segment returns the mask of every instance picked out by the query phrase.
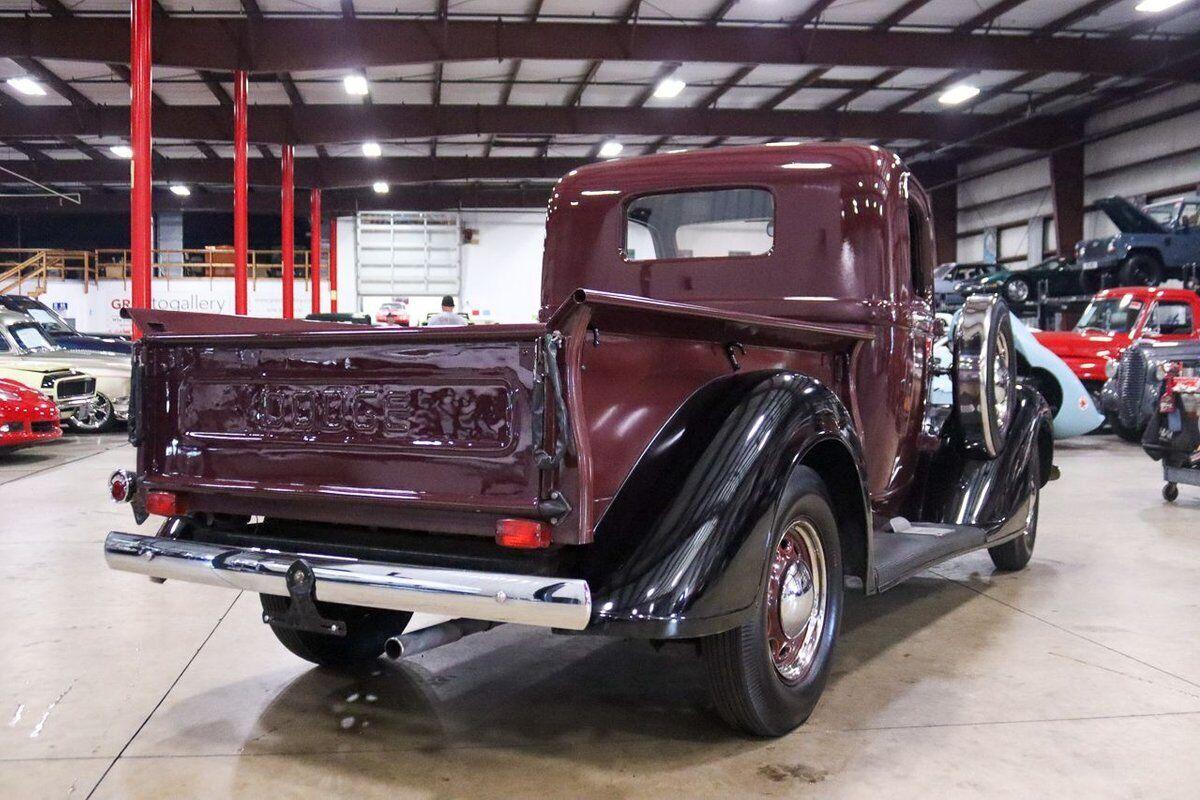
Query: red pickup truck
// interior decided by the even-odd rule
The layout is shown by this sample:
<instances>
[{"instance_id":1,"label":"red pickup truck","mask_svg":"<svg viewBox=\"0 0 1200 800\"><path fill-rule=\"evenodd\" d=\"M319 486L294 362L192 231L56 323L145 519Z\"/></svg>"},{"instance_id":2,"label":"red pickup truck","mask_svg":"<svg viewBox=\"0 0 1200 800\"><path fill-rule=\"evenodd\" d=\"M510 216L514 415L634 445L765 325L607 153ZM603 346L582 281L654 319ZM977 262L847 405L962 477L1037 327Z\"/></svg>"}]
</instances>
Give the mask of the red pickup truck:
<instances>
[{"instance_id":1,"label":"red pickup truck","mask_svg":"<svg viewBox=\"0 0 1200 800\"><path fill-rule=\"evenodd\" d=\"M1035 546L1039 492L1051 474L1051 417L1043 397L1017 380L1008 312L997 298L969 297L955 332L954 405L931 403L933 238L927 196L898 157L877 147L827 144L736 148L607 162L575 170L558 183L549 206L539 324L389 330L151 311L131 312L145 336L136 350L132 435L138 467L111 476L113 498L132 502L136 518L166 517L156 536L110 532L105 557L115 569L258 592L271 630L294 653L319 664L342 665L413 654L506 621L579 632L698 642L719 713L740 730L781 735L809 717L829 673L846 583L878 593L944 559L986 548L999 569L1021 569ZM453 617L432 629L403 633L412 611Z\"/></svg>"},{"instance_id":2,"label":"red pickup truck","mask_svg":"<svg viewBox=\"0 0 1200 800\"><path fill-rule=\"evenodd\" d=\"M1038 341L1062 359L1097 400L1110 371L1128 347L1143 339L1165 342L1200 339L1196 323L1200 316L1200 296L1194 290L1148 287L1125 287L1103 290L1094 296L1072 331L1045 331L1034 333Z\"/></svg>"}]
</instances>

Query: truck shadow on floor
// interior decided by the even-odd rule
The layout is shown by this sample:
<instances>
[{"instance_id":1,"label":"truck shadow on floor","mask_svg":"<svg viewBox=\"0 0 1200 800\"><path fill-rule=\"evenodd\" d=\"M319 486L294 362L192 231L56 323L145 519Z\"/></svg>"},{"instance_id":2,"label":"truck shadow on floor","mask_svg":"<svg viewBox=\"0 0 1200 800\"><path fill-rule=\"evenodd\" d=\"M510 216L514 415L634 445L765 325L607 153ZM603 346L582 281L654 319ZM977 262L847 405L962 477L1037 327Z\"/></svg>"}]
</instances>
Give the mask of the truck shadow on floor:
<instances>
[{"instance_id":1,"label":"truck shadow on floor","mask_svg":"<svg viewBox=\"0 0 1200 800\"><path fill-rule=\"evenodd\" d=\"M381 662L363 675L346 675L313 668L282 688L262 711L253 736L239 751L251 755L277 754L349 770L376 772L379 780L439 788L429 764L442 763L446 756L485 763L490 770L522 770L549 757L571 763L657 769L704 762L767 746L770 742L746 739L728 729L714 713L707 698L703 667L692 645L670 645L657 652L645 642L554 635L515 627L502 627L402 663ZM849 593L835 669L823 702L840 706L838 684L846 675L883 656L974 597L971 592L939 578L919 577L879 598ZM822 719L820 706L805 731L845 730L865 723L860 719ZM223 698L210 693L188 702L220 704ZM894 682L889 691L904 692L903 683Z\"/></svg>"}]
</instances>

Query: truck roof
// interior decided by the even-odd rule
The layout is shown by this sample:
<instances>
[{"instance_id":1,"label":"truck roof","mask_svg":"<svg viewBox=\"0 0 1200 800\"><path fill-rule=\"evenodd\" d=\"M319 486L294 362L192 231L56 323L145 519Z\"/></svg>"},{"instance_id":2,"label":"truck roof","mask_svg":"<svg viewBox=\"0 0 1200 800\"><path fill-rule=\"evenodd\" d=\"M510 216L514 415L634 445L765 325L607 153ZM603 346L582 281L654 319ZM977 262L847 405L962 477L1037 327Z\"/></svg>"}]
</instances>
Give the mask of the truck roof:
<instances>
[{"instance_id":1,"label":"truck roof","mask_svg":"<svg viewBox=\"0 0 1200 800\"><path fill-rule=\"evenodd\" d=\"M897 284L897 270L908 271L908 257L894 258L898 252L907 253L910 206L914 202L928 221L928 198L898 156L878 146L842 143L785 143L682 152L608 161L574 169L557 183L549 204L543 274L542 319L579 288L791 317L778 301L821 301L831 310L835 301L859 304L866 299L887 297ZM770 245L758 252L739 252L703 257L684 251L680 256L634 257L626 241L634 202L651 195L701 191L744 190L755 197L731 197L730 205L746 204L773 216L766 230ZM925 245L932 252L932 236Z\"/></svg>"}]
</instances>

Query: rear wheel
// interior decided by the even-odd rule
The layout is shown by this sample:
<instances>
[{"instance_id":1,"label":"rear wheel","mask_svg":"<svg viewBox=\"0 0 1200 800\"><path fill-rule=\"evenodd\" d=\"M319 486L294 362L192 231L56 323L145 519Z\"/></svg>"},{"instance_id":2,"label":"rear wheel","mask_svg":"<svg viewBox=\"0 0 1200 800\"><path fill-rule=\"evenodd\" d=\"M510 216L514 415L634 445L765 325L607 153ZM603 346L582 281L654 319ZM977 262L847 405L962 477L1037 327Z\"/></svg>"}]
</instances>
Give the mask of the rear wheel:
<instances>
[{"instance_id":1,"label":"rear wheel","mask_svg":"<svg viewBox=\"0 0 1200 800\"><path fill-rule=\"evenodd\" d=\"M345 621L348 633L342 637L292 629L272 624L270 628L282 645L295 655L312 663L331 668L350 669L370 663L383 654L387 639L403 632L411 617L411 613L379 610L317 601L316 605L323 617ZM285 613L291 602L290 596L260 595L263 611L274 617Z\"/></svg>"},{"instance_id":2,"label":"rear wheel","mask_svg":"<svg viewBox=\"0 0 1200 800\"><path fill-rule=\"evenodd\" d=\"M838 531L825 485L813 470L802 467L801 485L795 499L780 516L772 541L766 582L756 610L751 619L735 629L704 638L701 645L709 686L719 714L731 726L757 736L781 736L804 722L816 706L828 676L842 608L843 577Z\"/></svg>"},{"instance_id":3,"label":"rear wheel","mask_svg":"<svg viewBox=\"0 0 1200 800\"><path fill-rule=\"evenodd\" d=\"M1152 256L1144 254L1135 254L1127 258L1121 266L1119 274L1122 286L1156 286L1163 280L1163 266L1160 261Z\"/></svg>"},{"instance_id":4,"label":"rear wheel","mask_svg":"<svg viewBox=\"0 0 1200 800\"><path fill-rule=\"evenodd\" d=\"M1002 571L1019 571L1027 565L1031 558L1036 540L1041 487L1039 458L1036 452L1031 456L1027 470L1027 480L1029 484L1030 506L1027 513L1024 532L1015 538L996 546L989 548L988 552L996 568Z\"/></svg>"}]
</instances>

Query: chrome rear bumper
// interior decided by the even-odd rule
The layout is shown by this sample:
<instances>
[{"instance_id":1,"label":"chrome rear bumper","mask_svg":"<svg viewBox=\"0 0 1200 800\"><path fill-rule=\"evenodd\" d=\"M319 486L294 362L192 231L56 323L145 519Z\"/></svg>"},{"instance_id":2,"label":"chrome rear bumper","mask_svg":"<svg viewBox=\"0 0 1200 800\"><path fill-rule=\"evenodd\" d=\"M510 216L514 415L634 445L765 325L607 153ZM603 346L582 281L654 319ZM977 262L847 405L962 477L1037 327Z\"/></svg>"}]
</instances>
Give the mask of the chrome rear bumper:
<instances>
[{"instance_id":1,"label":"chrome rear bumper","mask_svg":"<svg viewBox=\"0 0 1200 800\"><path fill-rule=\"evenodd\" d=\"M586 628L592 611L589 587L584 580L423 567L323 556L221 546L111 531L105 541L105 558L110 568L166 579L171 579L288 597L285 574L294 561L304 559L316 577L316 596L322 601L375 608L575 630Z\"/></svg>"}]
</instances>

